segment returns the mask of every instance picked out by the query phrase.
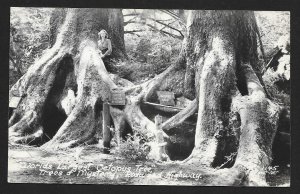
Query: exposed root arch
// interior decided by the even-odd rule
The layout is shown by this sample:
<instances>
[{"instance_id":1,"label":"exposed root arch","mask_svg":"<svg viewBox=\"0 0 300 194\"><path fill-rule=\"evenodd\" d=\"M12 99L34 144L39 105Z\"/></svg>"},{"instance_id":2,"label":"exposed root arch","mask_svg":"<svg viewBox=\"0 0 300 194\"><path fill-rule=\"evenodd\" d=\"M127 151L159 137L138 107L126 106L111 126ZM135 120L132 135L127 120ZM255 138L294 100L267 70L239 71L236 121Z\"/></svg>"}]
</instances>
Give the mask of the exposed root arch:
<instances>
[{"instance_id":1,"label":"exposed root arch","mask_svg":"<svg viewBox=\"0 0 300 194\"><path fill-rule=\"evenodd\" d=\"M29 136L35 132L40 129L41 122L41 114L38 112L42 112L47 95L49 92L56 75L55 74L55 69L53 72L53 68L57 69L65 54L64 52L59 52L50 60L45 64L41 64L42 67L38 68L41 75L43 76L38 75L32 76L32 79L26 79L26 75L24 78L26 80L21 81L14 86L11 90L12 91L11 95L16 92L24 96L17 109L14 110L12 117L13 118L10 122L9 130L12 138L14 136L19 138L21 141L25 141ZM27 72L27 74L32 74L32 72ZM26 102L31 102L27 105Z\"/></svg>"},{"instance_id":2,"label":"exposed root arch","mask_svg":"<svg viewBox=\"0 0 300 194\"><path fill-rule=\"evenodd\" d=\"M99 98L103 102L108 101L109 97L110 89L117 87L110 78L100 57L96 49L96 44L92 41L87 40L82 42L79 62L77 68L77 79L76 81L78 86L77 95L75 101L75 106L64 123L53 138L44 147L50 148L61 147L72 147L86 142L91 139L95 135L98 125L96 125L97 121L95 110L96 104Z\"/></svg>"},{"instance_id":3,"label":"exposed root arch","mask_svg":"<svg viewBox=\"0 0 300 194\"><path fill-rule=\"evenodd\" d=\"M196 112L198 108L197 103L198 105L198 101L196 97L185 109L184 109L169 119L163 123L161 124L162 130L164 130L166 132L171 130L180 125Z\"/></svg>"},{"instance_id":4,"label":"exposed root arch","mask_svg":"<svg viewBox=\"0 0 300 194\"><path fill-rule=\"evenodd\" d=\"M9 128L10 134L21 141L25 142L32 137L40 137L40 132L39 135L32 136L32 134L36 134L37 131L43 131L41 127L41 117L39 113L43 108L44 103L49 92L52 84L55 78L55 72L65 55L70 52L72 47L69 42L73 37L68 32L73 29L75 24L74 15L74 11L70 11L66 16L66 18L61 27L59 28L60 32L55 43L52 48L46 50L42 57L34 64L27 71L17 82L11 89L8 97L11 98L15 95L22 96L22 100L16 110L14 110L9 123ZM24 135L25 132L28 135Z\"/></svg>"},{"instance_id":5,"label":"exposed root arch","mask_svg":"<svg viewBox=\"0 0 300 194\"><path fill-rule=\"evenodd\" d=\"M260 185L267 185L266 180L266 169L271 164L272 148L273 141L277 130L277 122L279 117L280 107L276 104L267 99L264 89L255 73L250 65L246 63L247 64L242 64L242 66L246 81L249 95L247 96L236 96L233 100L233 109L240 115L241 121L239 142L239 147L237 153L237 157L233 169L237 169L240 168L245 169L246 173L244 175L249 185L257 186Z\"/></svg>"}]
</instances>

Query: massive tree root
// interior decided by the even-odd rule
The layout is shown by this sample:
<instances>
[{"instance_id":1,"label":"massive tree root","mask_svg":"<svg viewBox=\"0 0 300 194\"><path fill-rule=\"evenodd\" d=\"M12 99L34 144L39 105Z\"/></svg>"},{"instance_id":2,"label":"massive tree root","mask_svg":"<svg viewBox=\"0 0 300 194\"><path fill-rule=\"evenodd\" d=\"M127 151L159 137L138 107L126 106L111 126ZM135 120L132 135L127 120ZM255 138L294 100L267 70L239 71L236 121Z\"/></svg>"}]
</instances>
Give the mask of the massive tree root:
<instances>
[{"instance_id":1,"label":"massive tree root","mask_svg":"<svg viewBox=\"0 0 300 194\"><path fill-rule=\"evenodd\" d=\"M10 142L43 145L43 149L52 149L72 147L92 142L102 123L100 116L101 107L104 102L108 102L111 90L120 87L125 87L127 94L126 106L122 107L110 106L110 113L113 119L113 123L116 130L120 132L124 131L126 122L131 128L153 139L159 134L163 133L163 136L167 138L163 131L158 131L154 123L147 118L142 112L140 108L140 103L151 96L159 81L150 82L138 87L132 87L130 83L120 79L118 80L109 75L97 49L95 36L100 29L95 30L98 24L100 28L102 24L92 23L95 22L104 22L104 17L108 17L111 24L118 19L118 13L111 16L107 10L87 9L70 9L63 12L65 19L61 26L55 32L57 35L55 44L44 55L37 63L32 66L29 70L13 87L10 92L10 97L15 95L20 96L27 94L23 98L20 104L11 117L9 122L10 138ZM54 126L48 123L51 116L55 118L50 121L62 120ZM118 36L118 42L113 42L113 47L120 43L121 45L116 51L123 48ZM85 17L86 22L77 20ZM82 30L76 35L76 28ZM164 76L158 76L157 80L161 80ZM55 117L60 114L64 119ZM112 56L123 56L119 53ZM119 28L113 25L112 28ZM145 89L140 93L141 88Z\"/></svg>"},{"instance_id":2,"label":"massive tree root","mask_svg":"<svg viewBox=\"0 0 300 194\"><path fill-rule=\"evenodd\" d=\"M216 172L224 182L220 185L240 184L261 185L266 185L266 169L271 163L272 151L272 145L277 127L278 116L279 112L279 106L271 102L268 98L260 78L255 71L257 64L255 60L257 57L255 49L256 40L254 36L248 35L239 35L241 43L234 44L235 38L231 39L231 28L228 32L225 27L222 31L218 31L212 32L212 37L206 41L206 51L201 53L201 46L200 49L200 55L195 62L198 77L195 78L198 91L198 116L195 139L195 146L193 152L183 163L200 167L207 166L208 168L219 166L223 167L228 161L225 161L225 156L234 156L229 160L234 161L229 167L234 164L230 170L221 170ZM202 20L193 20L193 26L189 29L191 34L195 32L193 28L204 25L201 21L205 18L205 12L202 15L195 13L194 17ZM230 128L231 118L225 115L238 115L239 128ZM241 28L247 28L252 25L251 20ZM246 30L244 29L237 29L236 35ZM253 41L248 42L244 36L253 38ZM252 17L254 16L246 14L238 17ZM191 43L192 46L198 46L197 43ZM222 17L229 17L226 12ZM221 17L217 20L222 22ZM228 173L232 175L229 179ZM238 47L246 45L248 47Z\"/></svg>"},{"instance_id":3,"label":"massive tree root","mask_svg":"<svg viewBox=\"0 0 300 194\"><path fill-rule=\"evenodd\" d=\"M117 88L122 89L126 95L126 106L118 106L110 105L110 113L116 133L118 144L125 133L127 127L134 133L142 133L150 142L151 150L160 150L151 155L154 160L166 160L166 151L157 146L157 142L167 141L175 128L179 126L198 111L195 133L195 145L191 154L182 164L211 168L229 167L231 168L218 170L213 174L221 177L217 180L227 181L227 185L236 184L265 185L265 170L271 161L271 152L272 144L276 130L279 108L268 99L258 71L255 32L252 28L255 21L253 12L199 11L191 11L188 21L188 36L184 41L178 61L153 79L139 85L134 85L128 81L109 74L97 50L95 36L105 22L119 19L119 12L109 16L109 11L93 9L71 9L66 12L65 20L60 29L55 44L13 87L10 92L10 99L17 90L19 96L26 94L22 101L9 120L10 142L44 144L42 148L53 149L78 146L96 141L95 134L101 132L102 121L100 115L102 104L108 102L111 89ZM153 102L157 99L156 90L174 91L176 97L183 96L193 100L188 106L160 124L154 122L143 113L141 106L143 102ZM55 127L46 125L49 115L63 114L63 118ZM51 130L54 134L46 142L44 138ZM228 156L233 156L229 165L225 159ZM82 29L76 34L74 29ZM85 21L78 21L79 16ZM78 35L77 41L72 41ZM113 44L118 44L119 39ZM120 47L125 46L121 42ZM233 122L233 114L236 118Z\"/></svg>"},{"instance_id":4,"label":"massive tree root","mask_svg":"<svg viewBox=\"0 0 300 194\"><path fill-rule=\"evenodd\" d=\"M225 112L228 111L228 103L230 103L230 97L235 91L234 81L235 77L234 72L235 64L233 59L234 57L232 47L226 42L219 37L217 37L212 40L211 46L211 50L207 51L204 60L200 59L198 63L203 63L202 73L200 74L199 87L200 85L199 92L198 117L195 141L195 147L191 156L186 161L193 160L189 162L200 160L202 165L204 164L211 165L217 153L218 145L219 141L218 138L224 130L223 122L227 122L222 117ZM215 86L214 91L209 87Z\"/></svg>"},{"instance_id":5,"label":"massive tree root","mask_svg":"<svg viewBox=\"0 0 300 194\"><path fill-rule=\"evenodd\" d=\"M101 59L99 54L97 52L95 43L90 41L82 42L83 45L81 45L82 49L80 56L78 68L77 83L78 85L77 96L75 100L76 104L72 111L64 123L60 128L56 134L45 146L55 146L60 145L61 142L67 143L65 146L70 147L84 143L93 137L96 132L96 114L95 109L98 98L103 102L108 101L110 88L111 89L118 87L114 83L110 78Z\"/></svg>"},{"instance_id":6,"label":"massive tree root","mask_svg":"<svg viewBox=\"0 0 300 194\"><path fill-rule=\"evenodd\" d=\"M20 104L11 117L9 121L9 131L11 142L16 142L29 143L40 137L41 137L43 129L41 125L41 121L42 117L41 113L47 97L52 87L59 66L63 64L64 58L69 51L70 53L70 47L68 47L68 43L73 36L68 33L74 28L74 21L70 19L74 16L74 11L71 10L66 17L66 22L60 27L60 33L57 37L57 40L53 47L45 52L43 56L33 65L28 70L26 74L24 74L12 88L9 95L9 99L15 96L22 96L23 98Z\"/></svg>"},{"instance_id":7,"label":"massive tree root","mask_svg":"<svg viewBox=\"0 0 300 194\"><path fill-rule=\"evenodd\" d=\"M246 178L250 185L267 185L265 181L266 180L265 175L267 168L271 163L272 159L272 146L278 125L278 121L280 109L279 106L273 103L267 98L263 88L251 67L249 64L243 64L243 71L245 74L247 86L249 92L249 96L238 96L234 98L233 105L233 109L237 111L240 115L241 123L239 142L239 148L237 152L237 157L233 168L246 168L247 172Z\"/></svg>"}]
</instances>

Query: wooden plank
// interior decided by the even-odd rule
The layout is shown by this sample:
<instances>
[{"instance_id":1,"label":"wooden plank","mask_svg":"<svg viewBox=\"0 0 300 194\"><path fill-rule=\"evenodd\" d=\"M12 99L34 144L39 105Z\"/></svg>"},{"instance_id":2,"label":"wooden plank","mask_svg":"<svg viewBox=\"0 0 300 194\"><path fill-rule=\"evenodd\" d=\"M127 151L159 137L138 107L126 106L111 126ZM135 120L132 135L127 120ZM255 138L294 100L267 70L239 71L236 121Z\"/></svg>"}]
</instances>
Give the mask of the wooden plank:
<instances>
[{"instance_id":1,"label":"wooden plank","mask_svg":"<svg viewBox=\"0 0 300 194\"><path fill-rule=\"evenodd\" d=\"M185 108L180 107L176 107L170 106L159 104L148 102L143 102L141 103L146 104L152 106L158 110L160 110L166 112L177 113L184 109ZM197 115L197 113L194 114Z\"/></svg>"},{"instance_id":2,"label":"wooden plank","mask_svg":"<svg viewBox=\"0 0 300 194\"><path fill-rule=\"evenodd\" d=\"M14 96L10 99L9 103L9 107L12 108L17 108L17 107L19 104L21 100L21 97L15 96Z\"/></svg>"},{"instance_id":3,"label":"wooden plank","mask_svg":"<svg viewBox=\"0 0 300 194\"><path fill-rule=\"evenodd\" d=\"M113 89L111 90L110 101L110 105L125 105L125 92L121 89L115 88L117 89Z\"/></svg>"},{"instance_id":4,"label":"wooden plank","mask_svg":"<svg viewBox=\"0 0 300 194\"><path fill-rule=\"evenodd\" d=\"M110 152L110 139L111 141L110 132L110 120L109 105L107 103L103 103L103 112L102 110L103 118L102 116L103 120L102 126L103 132L102 130L103 136L103 142L104 152L105 154L109 154Z\"/></svg>"},{"instance_id":5,"label":"wooden plank","mask_svg":"<svg viewBox=\"0 0 300 194\"><path fill-rule=\"evenodd\" d=\"M160 104L172 106L175 106L175 100L174 102L175 96L173 92L165 91L157 91L157 95L160 102Z\"/></svg>"},{"instance_id":6,"label":"wooden plank","mask_svg":"<svg viewBox=\"0 0 300 194\"><path fill-rule=\"evenodd\" d=\"M175 109L181 111L179 110L183 110L183 108L171 106L160 104L153 103L149 102L143 102L143 104L146 104L154 106L167 108L171 109Z\"/></svg>"}]
</instances>

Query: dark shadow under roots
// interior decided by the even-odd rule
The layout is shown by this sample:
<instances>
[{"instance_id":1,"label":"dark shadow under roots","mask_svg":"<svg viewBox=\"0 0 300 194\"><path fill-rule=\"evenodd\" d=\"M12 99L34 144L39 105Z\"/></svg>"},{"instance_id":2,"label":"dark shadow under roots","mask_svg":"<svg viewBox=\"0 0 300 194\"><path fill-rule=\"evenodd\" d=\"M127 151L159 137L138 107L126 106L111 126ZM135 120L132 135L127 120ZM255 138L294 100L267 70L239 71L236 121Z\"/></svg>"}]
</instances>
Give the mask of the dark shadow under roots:
<instances>
[{"instance_id":1,"label":"dark shadow under roots","mask_svg":"<svg viewBox=\"0 0 300 194\"><path fill-rule=\"evenodd\" d=\"M197 118L194 114L194 116L192 116L185 122L180 126L173 129L171 133L168 134L170 138L166 140L167 144L165 148L168 155L171 160L183 160L187 158L191 153L194 147L195 134L195 130L196 126L194 123L196 123ZM141 104L141 109L145 116L149 119L154 122L154 117L157 115L161 115L164 123L167 119L175 115L175 113L167 113L156 109L148 105L144 104L142 106Z\"/></svg>"},{"instance_id":2,"label":"dark shadow under roots","mask_svg":"<svg viewBox=\"0 0 300 194\"><path fill-rule=\"evenodd\" d=\"M60 103L62 96L68 89L72 89L76 94L77 87L72 80L74 71L73 62L72 58L69 56L65 56L59 64L55 74L56 76L52 86L45 102L44 108L42 114L42 119L43 135L41 144L42 144L50 140L56 133L65 121L67 119L67 115L61 107Z\"/></svg>"},{"instance_id":3,"label":"dark shadow under roots","mask_svg":"<svg viewBox=\"0 0 300 194\"><path fill-rule=\"evenodd\" d=\"M273 158L272 165L277 166L275 165L284 166L290 163L291 158L290 160L291 155L290 153L291 149L290 126L290 114L288 110L287 109L283 109L280 114L279 119L279 123L272 147Z\"/></svg>"}]
</instances>

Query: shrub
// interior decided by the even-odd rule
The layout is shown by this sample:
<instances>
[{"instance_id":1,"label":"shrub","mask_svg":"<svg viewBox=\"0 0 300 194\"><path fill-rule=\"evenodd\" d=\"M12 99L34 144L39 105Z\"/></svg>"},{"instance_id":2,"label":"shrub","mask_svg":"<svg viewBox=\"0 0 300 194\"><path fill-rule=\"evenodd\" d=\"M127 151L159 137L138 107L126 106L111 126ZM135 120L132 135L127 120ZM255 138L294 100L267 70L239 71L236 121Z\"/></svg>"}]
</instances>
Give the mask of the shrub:
<instances>
[{"instance_id":1,"label":"shrub","mask_svg":"<svg viewBox=\"0 0 300 194\"><path fill-rule=\"evenodd\" d=\"M148 140L142 135L137 133L137 134L132 135L128 135L127 140L123 140L120 144L116 152L119 156L123 157L131 161L144 161L148 159L148 155L150 151L150 149L148 145L144 143Z\"/></svg>"}]
</instances>

